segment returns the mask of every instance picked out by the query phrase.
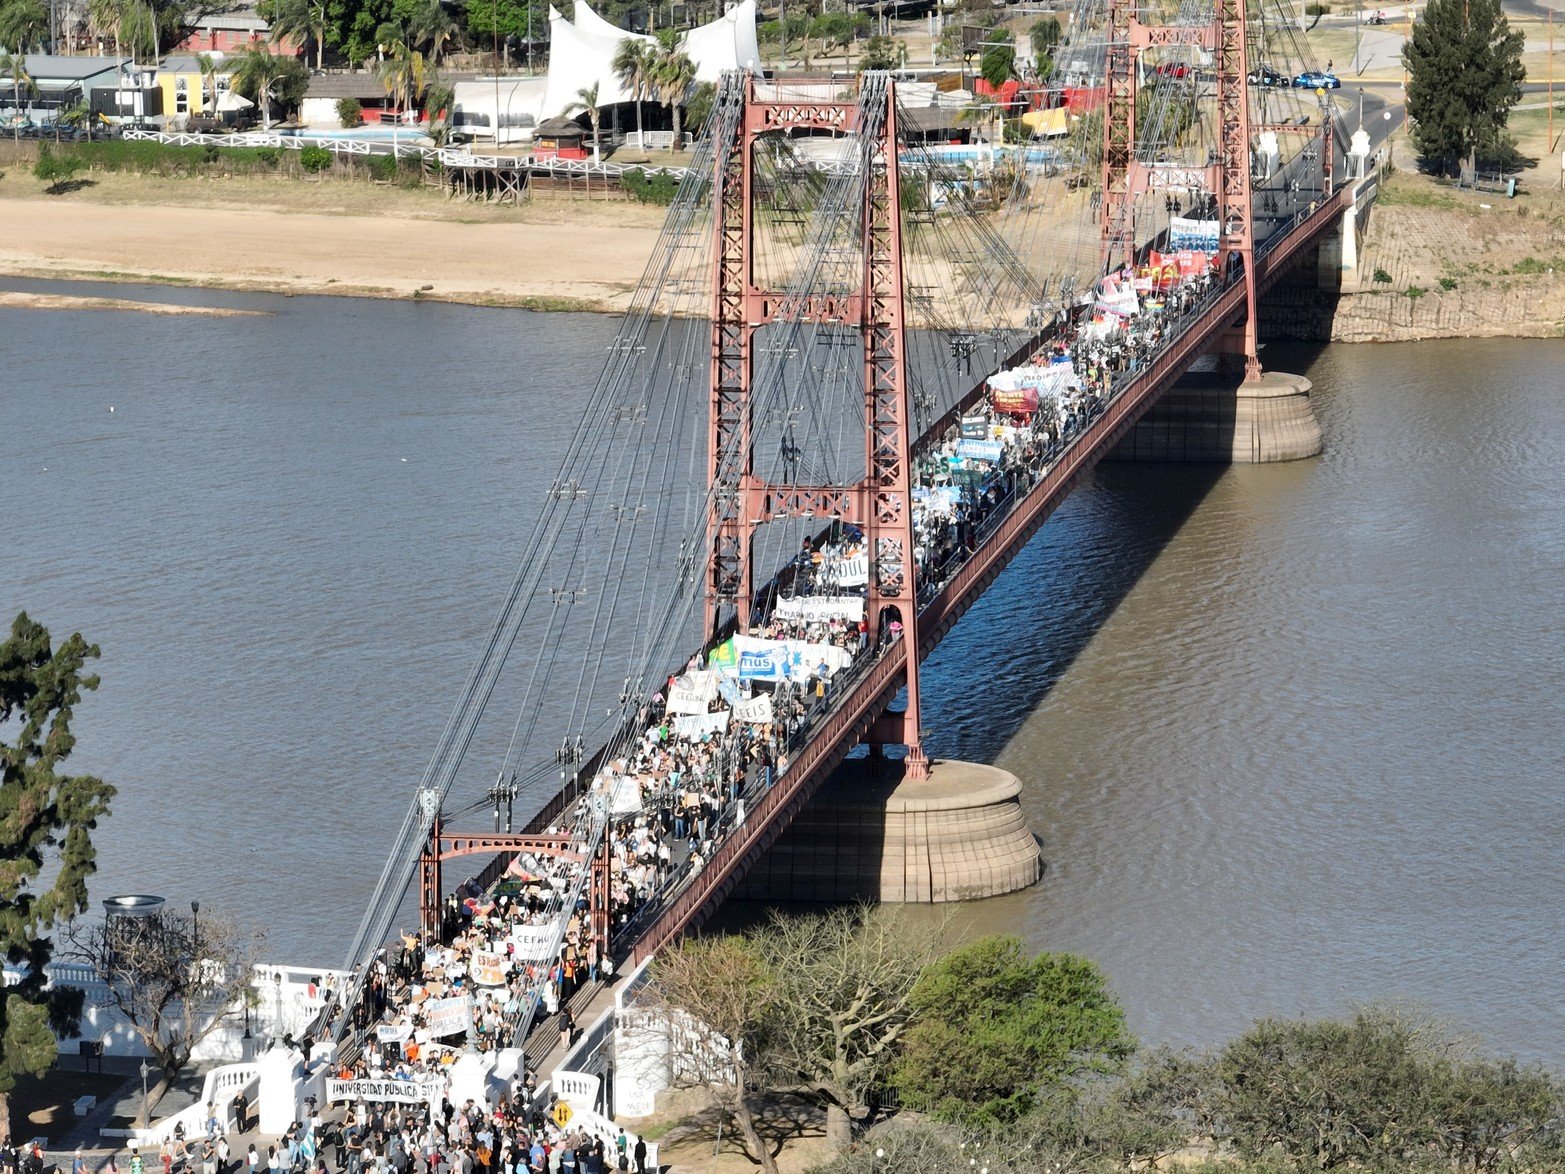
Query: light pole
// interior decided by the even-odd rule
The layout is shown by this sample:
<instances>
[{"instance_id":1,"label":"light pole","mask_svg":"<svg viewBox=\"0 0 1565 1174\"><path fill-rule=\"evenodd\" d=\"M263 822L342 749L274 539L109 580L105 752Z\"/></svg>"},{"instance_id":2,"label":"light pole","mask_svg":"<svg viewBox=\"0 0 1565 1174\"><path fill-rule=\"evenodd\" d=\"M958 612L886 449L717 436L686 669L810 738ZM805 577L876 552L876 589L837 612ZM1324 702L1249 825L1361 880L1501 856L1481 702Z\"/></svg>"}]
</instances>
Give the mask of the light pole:
<instances>
[{"instance_id":1,"label":"light pole","mask_svg":"<svg viewBox=\"0 0 1565 1174\"><path fill-rule=\"evenodd\" d=\"M143 1089L143 1105L141 1117L144 1124L148 1119L148 1093L147 1080L152 1067L143 1059L139 1067Z\"/></svg>"}]
</instances>

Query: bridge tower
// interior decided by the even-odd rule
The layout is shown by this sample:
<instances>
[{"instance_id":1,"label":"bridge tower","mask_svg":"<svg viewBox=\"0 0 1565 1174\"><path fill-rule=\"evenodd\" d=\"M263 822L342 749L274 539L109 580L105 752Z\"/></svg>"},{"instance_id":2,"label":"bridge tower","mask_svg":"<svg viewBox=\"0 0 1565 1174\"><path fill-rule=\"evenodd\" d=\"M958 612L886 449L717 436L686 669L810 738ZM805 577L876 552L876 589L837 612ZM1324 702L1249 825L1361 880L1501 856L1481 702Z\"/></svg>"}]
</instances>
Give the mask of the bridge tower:
<instances>
[{"instance_id":1,"label":"bridge tower","mask_svg":"<svg viewBox=\"0 0 1565 1174\"><path fill-rule=\"evenodd\" d=\"M1102 221L1104 267L1135 263L1134 205L1137 197L1152 189L1159 175L1135 157L1136 82L1141 54L1148 47L1191 46L1212 54L1215 74L1218 142L1215 162L1199 170L1206 190L1216 196L1219 225L1219 267L1241 264L1245 285L1245 321L1235 347L1244 357L1246 383L1261 379L1257 334L1257 292L1255 272L1246 24L1246 0L1214 0L1213 20L1207 25L1150 25L1140 22L1135 0L1109 0L1105 90Z\"/></svg>"},{"instance_id":2,"label":"bridge tower","mask_svg":"<svg viewBox=\"0 0 1565 1174\"><path fill-rule=\"evenodd\" d=\"M856 524L864 533L870 561L866 618L872 641L901 640L905 650L908 703L899 740L907 746L906 773L921 778L927 770L919 729L919 652L911 479L912 425L907 372L898 135L894 84L887 75L866 73L859 102L768 100L757 97L755 77L746 77L743 112L714 149L714 261L708 475L714 498L705 567L707 634L716 636L731 615L737 631L747 632L755 602L754 534L761 525L785 518L814 517ZM847 485L779 484L756 475L752 393L757 332L773 323L828 322L856 326L863 345L863 402L866 454L864 478ZM757 142L765 135L824 129L838 133L855 132L861 182L856 217L862 254L857 288L850 293L798 295L757 286L754 199Z\"/></svg>"}]
</instances>

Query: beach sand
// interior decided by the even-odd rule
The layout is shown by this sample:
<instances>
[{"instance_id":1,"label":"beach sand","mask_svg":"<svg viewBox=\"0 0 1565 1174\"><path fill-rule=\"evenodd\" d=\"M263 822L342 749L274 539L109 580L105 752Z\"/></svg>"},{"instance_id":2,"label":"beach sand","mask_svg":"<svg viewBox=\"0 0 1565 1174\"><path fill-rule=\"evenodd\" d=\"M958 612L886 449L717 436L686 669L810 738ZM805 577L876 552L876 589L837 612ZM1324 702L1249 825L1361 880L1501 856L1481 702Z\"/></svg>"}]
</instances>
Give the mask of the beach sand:
<instances>
[{"instance_id":1,"label":"beach sand","mask_svg":"<svg viewBox=\"0 0 1565 1174\"><path fill-rule=\"evenodd\" d=\"M320 184L264 179L207 180L113 175L94 175L92 185L59 197L43 196L38 183L16 169L0 180L0 273L21 276L156 282L299 293L426 298L546 309L619 310L628 302L656 241L665 210L618 201L543 199L519 208L457 203L424 191L404 191L348 182Z\"/></svg>"}]
</instances>

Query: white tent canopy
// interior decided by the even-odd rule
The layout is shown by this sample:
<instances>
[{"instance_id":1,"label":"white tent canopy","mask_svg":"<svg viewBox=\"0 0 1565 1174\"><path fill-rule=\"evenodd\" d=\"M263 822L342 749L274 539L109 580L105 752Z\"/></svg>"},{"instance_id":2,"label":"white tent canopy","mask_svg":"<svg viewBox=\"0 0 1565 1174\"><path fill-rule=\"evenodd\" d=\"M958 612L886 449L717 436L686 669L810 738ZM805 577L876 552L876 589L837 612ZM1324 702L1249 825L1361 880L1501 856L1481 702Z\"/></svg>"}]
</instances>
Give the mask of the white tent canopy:
<instances>
[{"instance_id":1,"label":"white tent canopy","mask_svg":"<svg viewBox=\"0 0 1565 1174\"><path fill-rule=\"evenodd\" d=\"M598 85L598 106L603 107L633 100L611 65L619 44L628 39L654 43L656 39L617 28L593 11L584 0L576 0L574 21L565 19L556 9L550 8L550 58L546 89L540 115L545 118L567 113L572 105L580 102L579 91ZM725 70L757 67L759 52L756 30L756 0L744 0L716 19L687 33L681 45L694 64L698 81L715 82Z\"/></svg>"}]
</instances>

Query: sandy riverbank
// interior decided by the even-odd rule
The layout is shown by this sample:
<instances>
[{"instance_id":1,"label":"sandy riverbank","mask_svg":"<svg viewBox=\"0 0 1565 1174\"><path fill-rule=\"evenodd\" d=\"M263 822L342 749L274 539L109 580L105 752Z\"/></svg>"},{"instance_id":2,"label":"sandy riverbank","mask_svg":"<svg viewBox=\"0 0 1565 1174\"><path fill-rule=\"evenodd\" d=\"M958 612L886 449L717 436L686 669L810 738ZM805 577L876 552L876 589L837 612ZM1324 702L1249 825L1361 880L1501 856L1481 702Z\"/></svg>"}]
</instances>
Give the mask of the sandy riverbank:
<instances>
[{"instance_id":1,"label":"sandy riverbank","mask_svg":"<svg viewBox=\"0 0 1565 1174\"><path fill-rule=\"evenodd\" d=\"M445 300L549 309L616 310L626 305L656 240L664 211L621 202L541 201L517 210L454 204L426 194L347 183L309 185L297 182L235 179L214 181L112 175L95 177L93 185L61 197L44 197L30 177L13 172L0 181L0 274L23 276L138 281L286 292L395 297L422 296Z\"/></svg>"}]
</instances>

